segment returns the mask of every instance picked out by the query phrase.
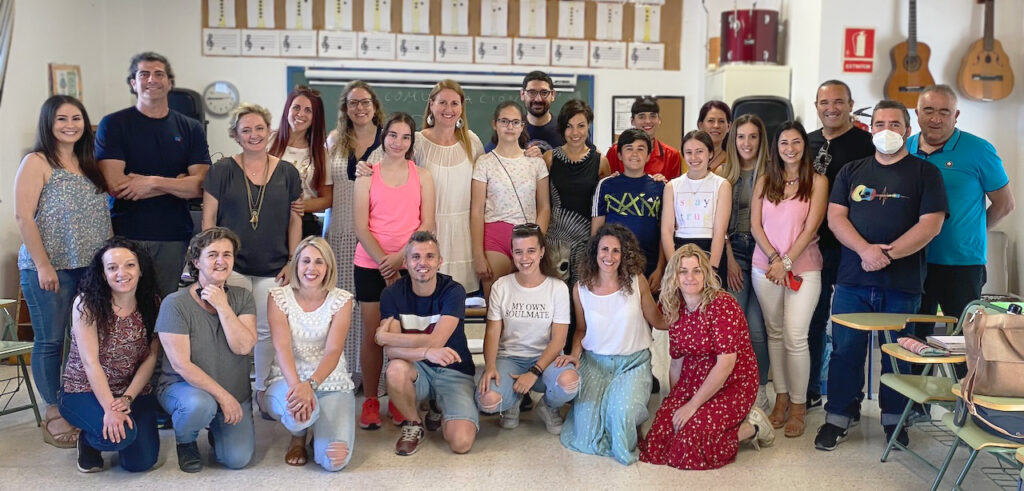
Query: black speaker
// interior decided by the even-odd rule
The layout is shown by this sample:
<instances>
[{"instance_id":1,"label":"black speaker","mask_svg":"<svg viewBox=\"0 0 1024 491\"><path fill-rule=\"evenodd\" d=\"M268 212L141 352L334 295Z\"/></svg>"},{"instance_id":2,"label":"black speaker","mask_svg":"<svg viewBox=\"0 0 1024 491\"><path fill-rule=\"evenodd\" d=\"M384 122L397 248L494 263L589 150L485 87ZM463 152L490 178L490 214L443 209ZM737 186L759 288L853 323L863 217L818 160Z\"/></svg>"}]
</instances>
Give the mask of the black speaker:
<instances>
[{"instance_id":1,"label":"black speaker","mask_svg":"<svg viewBox=\"0 0 1024 491\"><path fill-rule=\"evenodd\" d=\"M794 116L792 105L789 99L776 96L766 96L748 96L739 98L734 101L732 107L732 115L734 119L744 114L754 114L761 118L765 124L769 141L774 141L779 127L786 121L793 120Z\"/></svg>"},{"instance_id":2,"label":"black speaker","mask_svg":"<svg viewBox=\"0 0 1024 491\"><path fill-rule=\"evenodd\" d=\"M205 109L200 94L194 90L182 88L173 88L168 95L168 104L170 108L202 123L205 134L209 122L205 118Z\"/></svg>"}]
</instances>

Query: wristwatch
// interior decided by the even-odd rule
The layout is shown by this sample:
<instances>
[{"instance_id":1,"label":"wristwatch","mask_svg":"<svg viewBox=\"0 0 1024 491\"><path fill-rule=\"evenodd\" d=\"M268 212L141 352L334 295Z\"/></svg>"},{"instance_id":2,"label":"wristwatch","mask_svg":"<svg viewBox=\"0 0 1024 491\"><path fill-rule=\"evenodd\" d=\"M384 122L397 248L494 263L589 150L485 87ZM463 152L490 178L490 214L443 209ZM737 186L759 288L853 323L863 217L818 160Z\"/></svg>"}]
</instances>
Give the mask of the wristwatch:
<instances>
[{"instance_id":1,"label":"wristwatch","mask_svg":"<svg viewBox=\"0 0 1024 491\"><path fill-rule=\"evenodd\" d=\"M311 388L314 392L317 391L320 384L311 376L305 381L308 382Z\"/></svg>"},{"instance_id":2,"label":"wristwatch","mask_svg":"<svg viewBox=\"0 0 1024 491\"><path fill-rule=\"evenodd\" d=\"M789 257L788 255L783 255L782 258L782 263L784 267L785 271L787 271L787 272L792 270L792 261Z\"/></svg>"}]
</instances>

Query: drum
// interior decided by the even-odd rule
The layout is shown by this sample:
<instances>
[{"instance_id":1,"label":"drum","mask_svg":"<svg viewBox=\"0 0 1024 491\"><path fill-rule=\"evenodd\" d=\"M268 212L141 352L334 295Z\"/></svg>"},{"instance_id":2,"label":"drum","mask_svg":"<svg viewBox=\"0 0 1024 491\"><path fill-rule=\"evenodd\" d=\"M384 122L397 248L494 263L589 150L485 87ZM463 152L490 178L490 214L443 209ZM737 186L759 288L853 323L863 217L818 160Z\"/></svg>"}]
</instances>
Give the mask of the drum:
<instances>
[{"instance_id":1,"label":"drum","mask_svg":"<svg viewBox=\"0 0 1024 491\"><path fill-rule=\"evenodd\" d=\"M755 62L762 63L778 63L778 37L779 15L778 11L764 9L737 9L721 12L721 60L722 64L729 63Z\"/></svg>"}]
</instances>

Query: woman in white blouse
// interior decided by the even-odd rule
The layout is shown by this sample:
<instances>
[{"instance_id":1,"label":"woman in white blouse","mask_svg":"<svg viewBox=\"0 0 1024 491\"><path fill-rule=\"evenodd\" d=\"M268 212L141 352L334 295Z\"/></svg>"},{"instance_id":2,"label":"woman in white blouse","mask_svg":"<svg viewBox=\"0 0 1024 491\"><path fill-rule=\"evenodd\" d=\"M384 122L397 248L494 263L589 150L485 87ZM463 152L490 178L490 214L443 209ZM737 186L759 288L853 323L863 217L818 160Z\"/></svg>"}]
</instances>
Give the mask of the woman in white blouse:
<instances>
[{"instance_id":1,"label":"woman in white blouse","mask_svg":"<svg viewBox=\"0 0 1024 491\"><path fill-rule=\"evenodd\" d=\"M312 428L314 460L328 471L338 471L346 466L351 457L355 423L354 387L344 361L343 348L350 325L353 307L350 293L336 287L337 267L334 254L327 242L319 237L306 237L296 248L288 269L291 281L288 286L272 288L268 302L268 315L276 356L268 381L267 398L270 414L293 434L284 460L290 465L302 466L307 462L306 430Z\"/></svg>"},{"instance_id":2,"label":"woman in white blouse","mask_svg":"<svg viewBox=\"0 0 1024 491\"><path fill-rule=\"evenodd\" d=\"M323 222L313 213L323 211L331 207L333 198L332 192L333 184L328 168L326 146L326 128L324 106L318 91L304 86L297 86L287 98L278 129L270 138L271 143L267 153L293 164L300 173L302 192L300 199L293 203L293 210L302 216L302 236L323 235Z\"/></svg>"}]
</instances>

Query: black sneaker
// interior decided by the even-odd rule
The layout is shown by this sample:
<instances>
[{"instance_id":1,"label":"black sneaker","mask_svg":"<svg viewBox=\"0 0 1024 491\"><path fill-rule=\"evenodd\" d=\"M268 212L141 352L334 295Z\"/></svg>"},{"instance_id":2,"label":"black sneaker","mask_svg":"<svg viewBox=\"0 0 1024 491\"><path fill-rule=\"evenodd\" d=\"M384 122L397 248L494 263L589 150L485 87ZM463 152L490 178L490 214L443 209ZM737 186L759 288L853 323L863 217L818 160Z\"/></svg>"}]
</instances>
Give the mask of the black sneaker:
<instances>
[{"instance_id":1,"label":"black sneaker","mask_svg":"<svg viewBox=\"0 0 1024 491\"><path fill-rule=\"evenodd\" d=\"M399 439L396 443L396 454L402 456L408 456L414 454L417 450L425 434L423 425L419 422L413 422L408 420L402 423L401 430L401 434Z\"/></svg>"},{"instance_id":2,"label":"black sneaker","mask_svg":"<svg viewBox=\"0 0 1024 491\"><path fill-rule=\"evenodd\" d=\"M520 412L526 412L531 411L534 407L534 402L530 394L528 393L524 395L520 404Z\"/></svg>"},{"instance_id":3,"label":"black sneaker","mask_svg":"<svg viewBox=\"0 0 1024 491\"><path fill-rule=\"evenodd\" d=\"M428 404L428 410L424 419L423 425L427 431L437 431L442 425L443 416L441 412L438 408L435 401L431 399Z\"/></svg>"},{"instance_id":4,"label":"black sneaker","mask_svg":"<svg viewBox=\"0 0 1024 491\"><path fill-rule=\"evenodd\" d=\"M818 408L823 406L823 397L819 394L807 394L807 410L809 411L812 409Z\"/></svg>"},{"instance_id":5,"label":"black sneaker","mask_svg":"<svg viewBox=\"0 0 1024 491\"><path fill-rule=\"evenodd\" d=\"M177 455L180 469L184 472L189 473L194 473L199 472L202 468L202 463L197 444L194 441L189 443L180 443L176 445Z\"/></svg>"},{"instance_id":6,"label":"black sneaker","mask_svg":"<svg viewBox=\"0 0 1024 491\"><path fill-rule=\"evenodd\" d=\"M652 394L658 394L660 391L660 383L657 377L652 377L651 395Z\"/></svg>"},{"instance_id":7,"label":"black sneaker","mask_svg":"<svg viewBox=\"0 0 1024 491\"><path fill-rule=\"evenodd\" d=\"M904 426L897 437L896 441L905 447L909 446L909 437L905 426ZM883 427L886 437L885 443L887 444L891 439L897 425L887 425ZM893 445L893 450L902 451L902 448Z\"/></svg>"},{"instance_id":8,"label":"black sneaker","mask_svg":"<svg viewBox=\"0 0 1024 491\"><path fill-rule=\"evenodd\" d=\"M814 442L816 449L827 451L833 451L838 445L838 444L846 439L848 435L848 431L836 425L829 423L824 423L818 430Z\"/></svg>"},{"instance_id":9,"label":"black sneaker","mask_svg":"<svg viewBox=\"0 0 1024 491\"><path fill-rule=\"evenodd\" d=\"M77 448L78 452L77 465L78 470L83 473L92 473L104 471L104 462L100 451L93 448L86 443L84 435L80 435L78 439Z\"/></svg>"}]
</instances>

